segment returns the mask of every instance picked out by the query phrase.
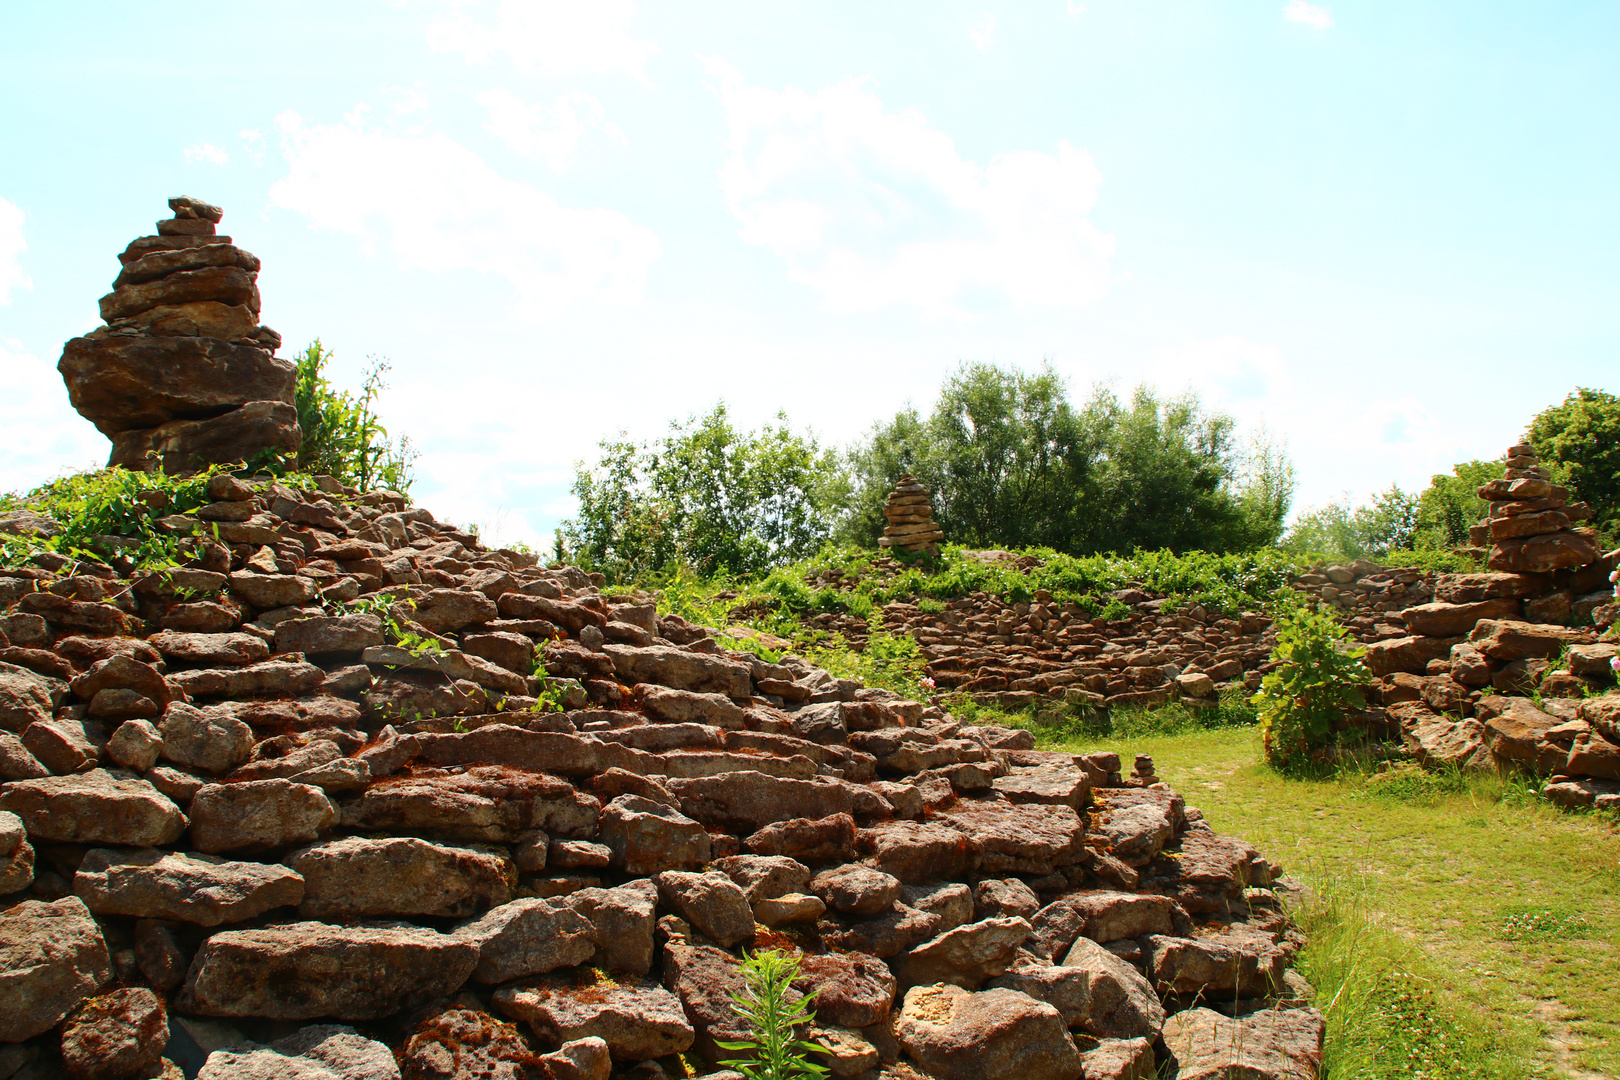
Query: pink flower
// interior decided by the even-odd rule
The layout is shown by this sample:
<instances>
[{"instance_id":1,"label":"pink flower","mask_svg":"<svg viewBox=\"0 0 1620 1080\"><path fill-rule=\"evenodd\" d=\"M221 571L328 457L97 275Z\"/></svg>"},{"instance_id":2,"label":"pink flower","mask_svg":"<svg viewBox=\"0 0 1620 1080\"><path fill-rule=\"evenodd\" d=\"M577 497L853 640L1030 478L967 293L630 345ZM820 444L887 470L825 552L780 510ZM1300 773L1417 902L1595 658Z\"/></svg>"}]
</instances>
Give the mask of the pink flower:
<instances>
[{"instance_id":1,"label":"pink flower","mask_svg":"<svg viewBox=\"0 0 1620 1080\"><path fill-rule=\"evenodd\" d=\"M920 684L923 688L931 690L936 689L936 682L930 677L925 677L920 680ZM1620 670L1620 657L1616 657L1617 670Z\"/></svg>"},{"instance_id":2,"label":"pink flower","mask_svg":"<svg viewBox=\"0 0 1620 1080\"><path fill-rule=\"evenodd\" d=\"M1611 658L1610 663L1611 669L1620 675L1620 655L1617 655Z\"/></svg>"}]
</instances>

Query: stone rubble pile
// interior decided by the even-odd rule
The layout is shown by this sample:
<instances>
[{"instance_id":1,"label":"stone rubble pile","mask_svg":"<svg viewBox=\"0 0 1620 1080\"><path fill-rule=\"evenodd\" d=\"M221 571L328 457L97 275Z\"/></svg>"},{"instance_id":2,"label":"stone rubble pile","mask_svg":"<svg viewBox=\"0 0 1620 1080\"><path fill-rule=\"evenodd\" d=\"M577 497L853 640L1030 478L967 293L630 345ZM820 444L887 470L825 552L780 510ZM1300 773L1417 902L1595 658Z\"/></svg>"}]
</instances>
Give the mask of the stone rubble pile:
<instances>
[{"instance_id":1,"label":"stone rubble pile","mask_svg":"<svg viewBox=\"0 0 1620 1080\"><path fill-rule=\"evenodd\" d=\"M218 476L200 513L159 518L153 526L188 536L186 565L156 574L44 555L0 575L0 1072L9 1075L363 1078L489 1076L570 1078L724 1076L720 1043L742 1035L730 1006L743 949L773 947L798 953L828 1066L837 1077L1056 1080L1193 1076L1315 1077L1324 1024L1290 963L1301 942L1283 909L1291 888L1251 845L1219 835L1139 757L1126 776L1117 755L1037 752L1028 732L963 724L936 708L837 678L790 655L770 664L635 596L603 595L599 578L516 551L493 551L391 492L358 492L326 479L314 491ZM1252 630L1215 624L1218 640L1258 649Z\"/></svg>"},{"instance_id":2,"label":"stone rubble pile","mask_svg":"<svg viewBox=\"0 0 1620 1080\"><path fill-rule=\"evenodd\" d=\"M113 442L109 464L145 470L160 462L167 472L191 471L212 463L248 461L268 450L297 451L301 437L294 405L295 365L275 357L281 336L259 324L258 259L215 232L223 213L218 207L185 196L168 200L175 217L157 222L157 235L135 239L119 257L122 264L111 293L100 300L100 315L107 325L66 343L59 365L73 407Z\"/></svg>"},{"instance_id":3,"label":"stone rubble pile","mask_svg":"<svg viewBox=\"0 0 1620 1080\"><path fill-rule=\"evenodd\" d=\"M883 512L887 523L882 536L878 542L881 549L895 548L912 553L925 552L937 557L939 553L939 542L944 539L943 531L934 520L929 489L916 480L909 472L900 478L896 487L889 495Z\"/></svg>"},{"instance_id":4,"label":"stone rubble pile","mask_svg":"<svg viewBox=\"0 0 1620 1080\"><path fill-rule=\"evenodd\" d=\"M1012 710L1070 705L1087 708L1153 705L1176 701L1195 707L1216 706L1223 686L1256 688L1274 642L1269 618L1258 612L1243 612L1234 618L1190 603L1165 611L1169 601L1138 588L1125 588L1108 597L1128 610L1115 619L1094 615L1074 602L1057 603L1050 592L1037 589L1028 603L977 591L944 603L943 612L926 611L916 603L894 602L881 609L881 624L890 632L910 632L927 660L927 674L939 691L969 693L977 703ZM804 620L814 629L840 633L858 646L865 644L870 628L867 620L841 613L824 613ZM853 586L831 571L808 583L812 586ZM905 569L898 563L878 559L873 572L890 573ZM1015 560L1009 552L969 552L972 558ZM1027 570L1039 563L1027 556L1016 564Z\"/></svg>"}]
</instances>

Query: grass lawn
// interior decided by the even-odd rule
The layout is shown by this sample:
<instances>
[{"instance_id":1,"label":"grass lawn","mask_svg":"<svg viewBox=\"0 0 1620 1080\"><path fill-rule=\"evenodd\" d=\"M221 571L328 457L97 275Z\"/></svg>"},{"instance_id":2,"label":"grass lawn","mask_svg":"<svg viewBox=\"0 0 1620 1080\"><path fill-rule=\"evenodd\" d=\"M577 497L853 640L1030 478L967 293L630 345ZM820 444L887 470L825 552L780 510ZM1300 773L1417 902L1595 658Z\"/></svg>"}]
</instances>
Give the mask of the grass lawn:
<instances>
[{"instance_id":1,"label":"grass lawn","mask_svg":"<svg viewBox=\"0 0 1620 1080\"><path fill-rule=\"evenodd\" d=\"M1329 780L1287 779L1261 763L1258 729L1235 728L1149 736L1114 735L1065 740L1065 750L1117 749L1128 764L1136 752L1152 754L1160 775L1200 808L1216 831L1245 838L1319 892L1318 903L1301 917L1314 935L1300 966L1316 985L1329 1021L1327 1077L1620 1077L1620 834L1612 817L1562 812L1495 778L1409 776L1390 784L1356 774Z\"/></svg>"}]
</instances>

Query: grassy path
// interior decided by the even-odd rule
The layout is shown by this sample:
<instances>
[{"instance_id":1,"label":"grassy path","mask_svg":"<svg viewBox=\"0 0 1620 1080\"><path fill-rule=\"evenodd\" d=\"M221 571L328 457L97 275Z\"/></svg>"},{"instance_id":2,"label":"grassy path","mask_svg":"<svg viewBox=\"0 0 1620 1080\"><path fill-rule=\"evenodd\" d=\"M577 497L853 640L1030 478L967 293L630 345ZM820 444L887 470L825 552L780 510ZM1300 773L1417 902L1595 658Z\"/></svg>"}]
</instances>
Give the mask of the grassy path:
<instances>
[{"instance_id":1,"label":"grassy path","mask_svg":"<svg viewBox=\"0 0 1620 1080\"><path fill-rule=\"evenodd\" d=\"M1314 947L1304 960L1320 987L1332 987L1334 967L1352 973L1330 1025L1330 1078L1440 1076L1541 1076L1620 1077L1620 835L1611 819L1561 812L1496 779L1370 783L1362 776L1323 781L1289 780L1259 764L1259 734L1251 728L1144 737L1115 736L1065 746L1151 753L1162 775L1222 833L1240 836L1339 904L1337 943Z\"/></svg>"}]
</instances>

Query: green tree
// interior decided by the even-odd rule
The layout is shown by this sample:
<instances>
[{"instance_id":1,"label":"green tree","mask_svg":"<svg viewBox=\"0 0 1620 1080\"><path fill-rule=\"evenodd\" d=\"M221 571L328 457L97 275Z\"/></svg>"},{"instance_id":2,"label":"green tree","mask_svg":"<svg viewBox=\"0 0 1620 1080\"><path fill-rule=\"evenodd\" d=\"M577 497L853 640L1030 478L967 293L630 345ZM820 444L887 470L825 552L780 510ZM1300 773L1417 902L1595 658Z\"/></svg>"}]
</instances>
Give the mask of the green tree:
<instances>
[{"instance_id":1,"label":"green tree","mask_svg":"<svg viewBox=\"0 0 1620 1080\"><path fill-rule=\"evenodd\" d=\"M1528 427L1527 438L1558 481L1572 488L1577 497L1591 505L1594 523L1607 534L1620 530L1620 397L1597 389L1579 387L1560 404L1539 412Z\"/></svg>"},{"instance_id":2,"label":"green tree","mask_svg":"<svg viewBox=\"0 0 1620 1080\"><path fill-rule=\"evenodd\" d=\"M667 434L655 442L635 443L623 438L602 441L599 461L592 468L578 462L573 488L580 510L558 530L558 556L606 574L615 580L630 580L681 564L705 575L714 572L751 573L816 552L830 536L834 521L848 499L848 486L834 452L822 448L813 436L793 433L784 414L754 433L736 430L722 402L707 414L672 424Z\"/></svg>"},{"instance_id":3,"label":"green tree","mask_svg":"<svg viewBox=\"0 0 1620 1080\"><path fill-rule=\"evenodd\" d=\"M1313 759L1338 738L1337 724L1347 710L1365 708L1364 687L1374 680L1364 663L1365 648L1349 642L1349 632L1331 614L1296 601L1281 604L1276 620L1277 643L1270 656L1275 668L1265 675L1252 701L1258 708L1264 753L1269 763L1281 767L1298 766Z\"/></svg>"},{"instance_id":4,"label":"green tree","mask_svg":"<svg viewBox=\"0 0 1620 1080\"><path fill-rule=\"evenodd\" d=\"M1161 400L1149 387L1138 388L1127 406L1101 387L1081 409L1072 406L1063 380L1048 366L1033 374L978 363L962 365L945 383L933 412L925 419L912 407L877 425L847 456L857 495L845 530L851 541L870 546L881 533L883 500L901 473L909 470L933 490L935 515L950 540L976 546L1044 546L1076 554L1144 548L1235 550L1270 544L1279 536L1293 494L1293 471L1284 451L1261 440L1247 456L1237 451L1232 418L1203 408L1196 395Z\"/></svg>"},{"instance_id":5,"label":"green tree","mask_svg":"<svg viewBox=\"0 0 1620 1080\"><path fill-rule=\"evenodd\" d=\"M1489 506L1477 496L1477 489L1487 482L1502 477L1502 462L1475 460L1456 464L1450 474L1435 474L1418 499L1417 537L1411 546L1420 549L1444 549L1468 545L1470 528L1486 516Z\"/></svg>"},{"instance_id":6,"label":"green tree","mask_svg":"<svg viewBox=\"0 0 1620 1080\"><path fill-rule=\"evenodd\" d=\"M295 457L278 464L311 474L326 474L366 491L381 486L406 494L413 482L412 465L416 454L405 437L393 443L375 410L376 398L385 387L381 377L388 369L386 362L374 360L367 372L359 395L333 387L324 371L333 354L316 339L298 356L295 402L303 439Z\"/></svg>"},{"instance_id":7,"label":"green tree","mask_svg":"<svg viewBox=\"0 0 1620 1080\"><path fill-rule=\"evenodd\" d=\"M1420 499L1394 485L1374 497L1370 503L1354 506L1346 499L1300 514L1281 546L1297 554L1346 561L1362 558L1380 558L1393 551L1408 550L1416 546L1420 535Z\"/></svg>"}]
</instances>

